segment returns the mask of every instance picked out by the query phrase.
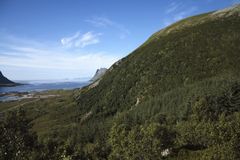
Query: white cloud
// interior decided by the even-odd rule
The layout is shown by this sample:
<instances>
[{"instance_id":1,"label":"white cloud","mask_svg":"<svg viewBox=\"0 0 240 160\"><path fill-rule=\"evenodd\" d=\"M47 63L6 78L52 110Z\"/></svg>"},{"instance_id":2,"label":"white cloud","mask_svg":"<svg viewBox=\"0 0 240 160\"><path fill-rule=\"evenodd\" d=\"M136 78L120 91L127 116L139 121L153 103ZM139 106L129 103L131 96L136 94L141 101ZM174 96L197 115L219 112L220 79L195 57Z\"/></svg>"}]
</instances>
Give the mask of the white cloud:
<instances>
[{"instance_id":1,"label":"white cloud","mask_svg":"<svg viewBox=\"0 0 240 160\"><path fill-rule=\"evenodd\" d=\"M86 70L92 72L94 72L97 68L104 67L108 67L116 61L119 59L115 56L107 55L101 52L97 53L88 53L80 55L80 54L74 56L66 54L58 54L53 51L53 52L35 54L29 55L30 54L14 57L16 56L11 56L14 54L12 53L6 53L0 54L0 64L3 65L22 67L38 68L57 69L80 70L78 71ZM24 53L19 53L22 54Z\"/></svg>"},{"instance_id":2,"label":"white cloud","mask_svg":"<svg viewBox=\"0 0 240 160\"><path fill-rule=\"evenodd\" d=\"M61 39L61 41L62 45L71 47L73 43L73 41L77 39L78 37L79 39L80 34L78 31L77 33L70 37L65 37Z\"/></svg>"},{"instance_id":3,"label":"white cloud","mask_svg":"<svg viewBox=\"0 0 240 160\"><path fill-rule=\"evenodd\" d=\"M74 77L87 77L91 76L95 72L97 68L104 67L109 67L115 62L121 58L121 57L113 54L109 54L103 51L95 52L83 52L78 50L70 49L72 50L61 48L63 47L55 45L51 45L44 43L38 42L37 45L32 44L30 40L26 41L22 40L13 42L6 42L1 36L0 41L5 42L0 44L0 66L11 66L16 68L21 67L31 68L33 71L38 69L51 70L64 70L66 75L60 75L63 77L74 76L72 75L68 75L69 72L75 71L79 73L79 75ZM100 36L89 32L83 35L82 35L74 41L73 45L77 45L83 47L90 44L96 43L98 42L94 40L96 36ZM65 42L70 43L68 38ZM29 78L34 78L33 76ZM71 36L70 39L71 42Z\"/></svg>"},{"instance_id":4,"label":"white cloud","mask_svg":"<svg viewBox=\"0 0 240 160\"><path fill-rule=\"evenodd\" d=\"M77 34L76 32L73 36L67 37L65 37L61 39L61 42L63 46L71 48L72 47L78 47L83 48L89 45L96 44L100 42L99 36L103 35L100 33L87 32L81 35L78 31Z\"/></svg>"},{"instance_id":5,"label":"white cloud","mask_svg":"<svg viewBox=\"0 0 240 160\"><path fill-rule=\"evenodd\" d=\"M182 11L179 12L172 18L176 21L180 20L190 15L197 10L197 7L190 7L189 9Z\"/></svg>"},{"instance_id":6,"label":"white cloud","mask_svg":"<svg viewBox=\"0 0 240 160\"><path fill-rule=\"evenodd\" d=\"M198 10L198 8L194 6L190 7L183 6L179 3L180 4L175 3L171 3L168 8L167 10L166 8L166 13L168 14L167 19L166 17L163 21L164 26L167 26L175 22L185 18L191 15Z\"/></svg>"},{"instance_id":7,"label":"white cloud","mask_svg":"<svg viewBox=\"0 0 240 160\"><path fill-rule=\"evenodd\" d=\"M93 17L93 18L85 20L87 22L92 24L97 27L104 27L111 26L115 23L114 22L104 17Z\"/></svg>"},{"instance_id":8,"label":"white cloud","mask_svg":"<svg viewBox=\"0 0 240 160\"><path fill-rule=\"evenodd\" d=\"M174 2L170 3L170 4L167 9L166 12L168 14L172 13L178 10L178 8L179 10L181 6L182 8L182 3Z\"/></svg>"},{"instance_id":9,"label":"white cloud","mask_svg":"<svg viewBox=\"0 0 240 160\"><path fill-rule=\"evenodd\" d=\"M232 0L232 3L233 5L240 4L240 0Z\"/></svg>"},{"instance_id":10,"label":"white cloud","mask_svg":"<svg viewBox=\"0 0 240 160\"><path fill-rule=\"evenodd\" d=\"M119 23L113 21L105 17L93 17L90 19L84 20L87 22L91 24L96 27L101 27L108 28L112 27L113 29L117 30L117 33L120 39L125 39L130 33L130 31L123 25Z\"/></svg>"}]
</instances>

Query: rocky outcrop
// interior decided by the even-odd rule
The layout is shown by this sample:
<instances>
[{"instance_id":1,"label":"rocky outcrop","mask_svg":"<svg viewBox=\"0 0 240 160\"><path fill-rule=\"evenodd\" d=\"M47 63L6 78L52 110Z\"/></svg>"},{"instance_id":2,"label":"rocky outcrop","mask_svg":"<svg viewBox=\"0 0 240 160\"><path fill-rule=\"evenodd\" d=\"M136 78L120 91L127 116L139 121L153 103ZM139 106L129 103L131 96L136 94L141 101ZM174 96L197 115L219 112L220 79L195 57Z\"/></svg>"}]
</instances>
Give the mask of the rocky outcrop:
<instances>
[{"instance_id":1,"label":"rocky outcrop","mask_svg":"<svg viewBox=\"0 0 240 160\"><path fill-rule=\"evenodd\" d=\"M100 68L99 70L98 68L94 76L93 77L90 81L94 82L98 80L106 73L107 69L105 68Z\"/></svg>"}]
</instances>

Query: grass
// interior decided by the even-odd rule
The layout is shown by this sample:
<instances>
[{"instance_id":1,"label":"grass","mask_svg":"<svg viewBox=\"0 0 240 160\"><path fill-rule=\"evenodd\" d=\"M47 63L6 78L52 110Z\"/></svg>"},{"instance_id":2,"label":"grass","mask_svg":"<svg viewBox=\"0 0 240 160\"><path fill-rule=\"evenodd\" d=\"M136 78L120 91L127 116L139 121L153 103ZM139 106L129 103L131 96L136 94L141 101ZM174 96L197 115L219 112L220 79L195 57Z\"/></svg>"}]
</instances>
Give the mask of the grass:
<instances>
[{"instance_id":1,"label":"grass","mask_svg":"<svg viewBox=\"0 0 240 160\"><path fill-rule=\"evenodd\" d=\"M71 90L53 90L55 91L50 91L38 93L40 95L58 95L58 97L54 97L39 99L40 98L34 99L25 99L17 101L5 102L1 102L0 105L0 112L3 113L8 111L12 111L17 110L21 107L26 111L27 115L32 121L33 126L33 130L36 131L40 138L41 138L54 132L60 132L68 129L75 125L77 111L76 113L77 107L76 103L73 99L72 94L73 96L73 91Z\"/></svg>"}]
</instances>

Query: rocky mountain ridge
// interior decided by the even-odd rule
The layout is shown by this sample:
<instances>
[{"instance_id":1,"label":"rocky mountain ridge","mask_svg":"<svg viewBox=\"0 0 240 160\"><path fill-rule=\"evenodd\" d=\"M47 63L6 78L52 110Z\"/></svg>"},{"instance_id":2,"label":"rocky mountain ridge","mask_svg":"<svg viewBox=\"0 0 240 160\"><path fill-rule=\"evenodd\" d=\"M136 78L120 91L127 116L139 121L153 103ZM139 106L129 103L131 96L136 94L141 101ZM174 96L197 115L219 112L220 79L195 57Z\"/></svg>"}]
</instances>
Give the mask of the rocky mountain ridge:
<instances>
[{"instance_id":1,"label":"rocky mountain ridge","mask_svg":"<svg viewBox=\"0 0 240 160\"><path fill-rule=\"evenodd\" d=\"M98 80L106 73L107 69L108 68L100 68L99 70L98 68L95 74L90 81L94 82Z\"/></svg>"}]
</instances>

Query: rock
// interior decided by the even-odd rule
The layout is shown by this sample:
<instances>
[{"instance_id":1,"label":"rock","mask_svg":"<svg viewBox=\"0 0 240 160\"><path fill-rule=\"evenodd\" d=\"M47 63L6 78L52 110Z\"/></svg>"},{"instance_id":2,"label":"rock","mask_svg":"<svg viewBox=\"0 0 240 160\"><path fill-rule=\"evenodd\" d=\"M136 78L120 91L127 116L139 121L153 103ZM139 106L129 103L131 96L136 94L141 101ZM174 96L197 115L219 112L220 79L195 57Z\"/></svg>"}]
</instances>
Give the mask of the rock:
<instances>
[{"instance_id":1,"label":"rock","mask_svg":"<svg viewBox=\"0 0 240 160\"><path fill-rule=\"evenodd\" d=\"M105 68L100 68L99 70L98 68L94 76L93 77L90 81L94 82L98 80L106 73L107 69Z\"/></svg>"}]
</instances>

